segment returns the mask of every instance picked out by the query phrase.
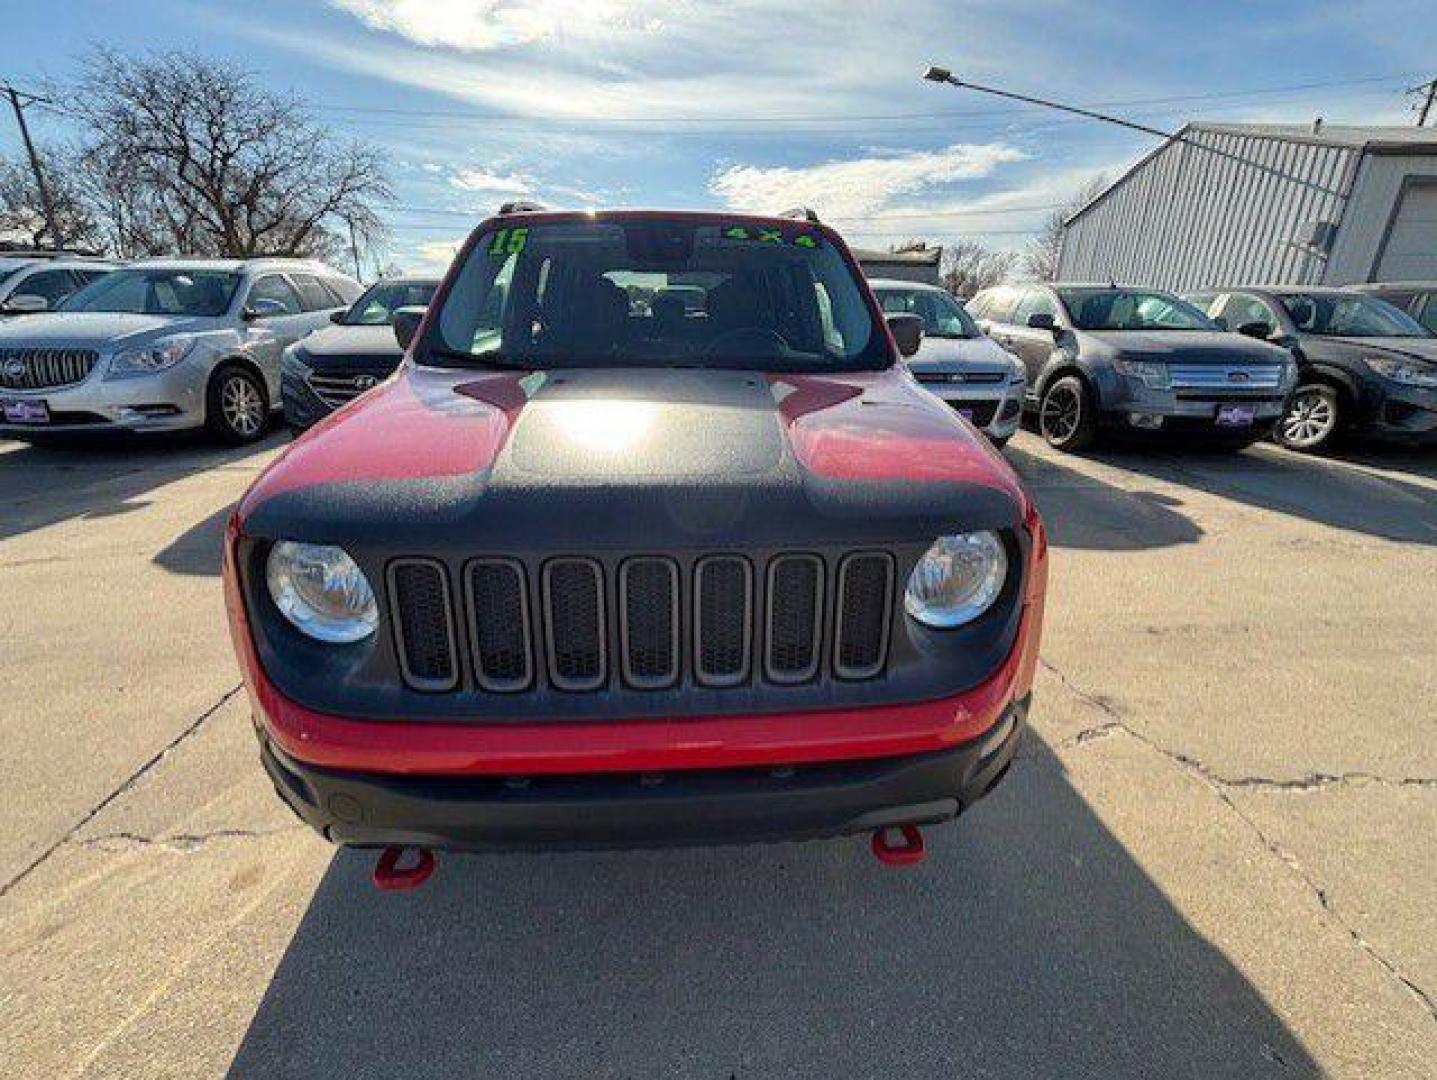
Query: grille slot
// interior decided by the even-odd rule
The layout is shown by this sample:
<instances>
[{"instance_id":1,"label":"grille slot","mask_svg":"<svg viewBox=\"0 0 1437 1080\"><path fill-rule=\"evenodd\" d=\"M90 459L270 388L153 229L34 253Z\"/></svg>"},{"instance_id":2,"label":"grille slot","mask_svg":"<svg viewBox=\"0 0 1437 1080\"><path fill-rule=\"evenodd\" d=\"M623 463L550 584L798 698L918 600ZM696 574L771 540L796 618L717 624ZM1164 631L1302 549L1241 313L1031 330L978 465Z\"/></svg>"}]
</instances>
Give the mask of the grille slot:
<instances>
[{"instance_id":1,"label":"grille slot","mask_svg":"<svg viewBox=\"0 0 1437 1080\"><path fill-rule=\"evenodd\" d=\"M532 656L533 649L524 573L521 563L506 559L478 559L470 562L466 569L465 582L476 680L483 689L493 692L514 692L528 689L533 680Z\"/></svg>"},{"instance_id":2,"label":"grille slot","mask_svg":"<svg viewBox=\"0 0 1437 1080\"><path fill-rule=\"evenodd\" d=\"M32 390L55 389L75 385L86 380L99 357L96 351L81 349L44 348L0 348L0 387L12 390Z\"/></svg>"},{"instance_id":3,"label":"grille slot","mask_svg":"<svg viewBox=\"0 0 1437 1080\"><path fill-rule=\"evenodd\" d=\"M834 672L841 678L857 680L871 678L883 669L886 659L891 618L894 571L892 558L883 552L852 553L842 560L838 573L834 652Z\"/></svg>"},{"instance_id":4,"label":"grille slot","mask_svg":"<svg viewBox=\"0 0 1437 1080\"><path fill-rule=\"evenodd\" d=\"M366 373L351 375L331 375L311 373L306 380L313 391L327 405L336 408L345 404L382 382L382 377Z\"/></svg>"},{"instance_id":5,"label":"grille slot","mask_svg":"<svg viewBox=\"0 0 1437 1080\"><path fill-rule=\"evenodd\" d=\"M544 625L550 678L556 688L571 691L595 690L604 684L606 672L605 619L601 569L597 563L586 559L558 559L547 563L543 570Z\"/></svg>"},{"instance_id":6,"label":"grille slot","mask_svg":"<svg viewBox=\"0 0 1437 1080\"><path fill-rule=\"evenodd\" d=\"M744 682L748 676L752 645L752 629L753 580L751 568L747 560L736 556L713 556L701 560L695 569L694 628L694 667L698 682L711 687L731 686Z\"/></svg>"},{"instance_id":7,"label":"grille slot","mask_svg":"<svg viewBox=\"0 0 1437 1080\"><path fill-rule=\"evenodd\" d=\"M387 570L398 656L405 681L415 689L425 691L445 691L453 689L459 683L453 614L444 567L437 562L421 559L404 559L391 562Z\"/></svg>"},{"instance_id":8,"label":"grille slot","mask_svg":"<svg viewBox=\"0 0 1437 1080\"><path fill-rule=\"evenodd\" d=\"M776 556L769 564L767 585L765 672L770 681L777 683L797 683L807 681L816 675L819 664L819 644L822 622L823 563L817 556L797 554Z\"/></svg>"},{"instance_id":9,"label":"grille slot","mask_svg":"<svg viewBox=\"0 0 1437 1080\"><path fill-rule=\"evenodd\" d=\"M619 576L620 637L623 676L630 685L644 689L662 688L673 684L679 676L680 638L680 602L678 569L672 561L661 558L634 558L623 563Z\"/></svg>"}]
</instances>

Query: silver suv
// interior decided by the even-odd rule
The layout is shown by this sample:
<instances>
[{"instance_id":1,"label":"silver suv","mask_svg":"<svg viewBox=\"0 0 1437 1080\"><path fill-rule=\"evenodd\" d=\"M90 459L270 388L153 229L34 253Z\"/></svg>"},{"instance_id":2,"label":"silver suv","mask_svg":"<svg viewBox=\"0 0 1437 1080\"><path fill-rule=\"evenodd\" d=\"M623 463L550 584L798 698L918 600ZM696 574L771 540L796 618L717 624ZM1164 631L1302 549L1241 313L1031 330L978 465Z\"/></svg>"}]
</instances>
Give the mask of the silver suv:
<instances>
[{"instance_id":1,"label":"silver suv","mask_svg":"<svg viewBox=\"0 0 1437 1080\"><path fill-rule=\"evenodd\" d=\"M57 313L29 316L0 326L0 435L23 438L40 432L171 431L204 427L223 441L248 442L260 437L280 399L280 355L285 347L329 321L331 313L346 307L362 290L356 282L317 262L297 259L263 258L246 260L160 259L128 264L74 293Z\"/></svg>"}]
</instances>

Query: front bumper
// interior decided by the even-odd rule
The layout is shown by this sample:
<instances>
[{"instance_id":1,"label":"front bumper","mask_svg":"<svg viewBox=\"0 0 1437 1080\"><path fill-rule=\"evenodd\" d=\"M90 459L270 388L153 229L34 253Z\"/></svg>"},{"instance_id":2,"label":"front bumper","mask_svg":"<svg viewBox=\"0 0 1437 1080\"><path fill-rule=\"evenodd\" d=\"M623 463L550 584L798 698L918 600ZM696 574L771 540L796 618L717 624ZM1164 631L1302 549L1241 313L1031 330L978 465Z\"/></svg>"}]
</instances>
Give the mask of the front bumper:
<instances>
[{"instance_id":1,"label":"front bumper","mask_svg":"<svg viewBox=\"0 0 1437 1080\"><path fill-rule=\"evenodd\" d=\"M1363 434L1385 439L1432 444L1437 442L1437 390L1394 383L1385 383L1380 399L1375 404L1361 429Z\"/></svg>"},{"instance_id":2,"label":"front bumper","mask_svg":"<svg viewBox=\"0 0 1437 1080\"><path fill-rule=\"evenodd\" d=\"M915 377L923 388L969 418L973 424L992 438L1003 439L1011 437L1020 425L1027 383L1010 381L983 383L951 381L944 374L926 374Z\"/></svg>"},{"instance_id":3,"label":"front bumper","mask_svg":"<svg viewBox=\"0 0 1437 1080\"><path fill-rule=\"evenodd\" d=\"M469 850L558 850L789 841L852 834L898 824L933 824L949 820L993 789L1009 768L1025 731L1029 698L1012 702L996 726L983 736L952 749L904 757L817 764L688 771L547 776L406 776L344 771L304 765L277 748L260 729L261 758L279 796L307 823L332 842L360 846L402 845Z\"/></svg>"},{"instance_id":4,"label":"front bumper","mask_svg":"<svg viewBox=\"0 0 1437 1080\"><path fill-rule=\"evenodd\" d=\"M1100 389L1099 421L1103 426L1134 431L1196 432L1210 430L1239 435L1244 431L1260 435L1271 429L1284 413L1289 392L1288 388L1253 391L1236 390L1152 389L1135 379L1115 377ZM1253 413L1251 423L1245 427L1222 427L1216 422L1223 406L1249 407Z\"/></svg>"},{"instance_id":5,"label":"front bumper","mask_svg":"<svg viewBox=\"0 0 1437 1080\"><path fill-rule=\"evenodd\" d=\"M102 358L83 382L56 390L0 390L0 400L44 402L50 417L47 423L6 423L0 411L0 434L33 434L43 432L158 432L188 430L201 427L205 421L207 380L209 367L190 356L168 370L154 374L120 379L103 378L108 359Z\"/></svg>"}]
</instances>

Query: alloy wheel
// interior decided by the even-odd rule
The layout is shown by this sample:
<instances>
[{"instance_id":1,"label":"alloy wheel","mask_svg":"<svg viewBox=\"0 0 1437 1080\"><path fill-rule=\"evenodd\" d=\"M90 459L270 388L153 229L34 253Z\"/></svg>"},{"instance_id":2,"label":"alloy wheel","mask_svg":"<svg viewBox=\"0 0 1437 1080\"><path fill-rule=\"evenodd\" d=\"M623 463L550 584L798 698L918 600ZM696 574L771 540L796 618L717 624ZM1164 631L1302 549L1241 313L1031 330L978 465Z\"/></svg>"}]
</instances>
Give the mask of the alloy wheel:
<instances>
[{"instance_id":1,"label":"alloy wheel","mask_svg":"<svg viewBox=\"0 0 1437 1080\"><path fill-rule=\"evenodd\" d=\"M235 434L247 438L258 434L264 423L264 404L262 395L251 379L241 375L232 375L223 384L220 397L221 409L226 423Z\"/></svg>"},{"instance_id":2,"label":"alloy wheel","mask_svg":"<svg viewBox=\"0 0 1437 1080\"><path fill-rule=\"evenodd\" d=\"M1288 446L1303 449L1319 446L1331 436L1337 425L1338 409L1335 394L1330 388L1319 386L1306 386L1298 390L1280 424L1282 440Z\"/></svg>"},{"instance_id":3,"label":"alloy wheel","mask_svg":"<svg viewBox=\"0 0 1437 1080\"><path fill-rule=\"evenodd\" d=\"M1055 386L1044 398L1041 409L1040 422L1043 435L1054 443L1063 443L1070 439L1080 424L1082 404L1079 395L1072 389L1066 386Z\"/></svg>"}]
</instances>

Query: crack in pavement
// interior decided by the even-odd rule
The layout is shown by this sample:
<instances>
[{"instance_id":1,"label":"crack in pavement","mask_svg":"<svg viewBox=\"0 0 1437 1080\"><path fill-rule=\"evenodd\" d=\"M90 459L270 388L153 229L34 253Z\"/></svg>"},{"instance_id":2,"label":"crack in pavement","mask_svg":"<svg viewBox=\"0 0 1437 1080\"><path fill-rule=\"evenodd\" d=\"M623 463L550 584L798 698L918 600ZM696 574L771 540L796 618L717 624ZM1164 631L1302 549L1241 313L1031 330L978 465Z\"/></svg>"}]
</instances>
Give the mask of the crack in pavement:
<instances>
[{"instance_id":1,"label":"crack in pavement","mask_svg":"<svg viewBox=\"0 0 1437 1080\"><path fill-rule=\"evenodd\" d=\"M215 841L263 838L303 829L303 824L295 823L268 829L223 828L201 833L181 833L162 836L149 836L128 831L122 831L91 837L77 838L72 842L78 846L94 847L110 854L138 848L155 848L183 853L191 853Z\"/></svg>"},{"instance_id":2,"label":"crack in pavement","mask_svg":"<svg viewBox=\"0 0 1437 1080\"><path fill-rule=\"evenodd\" d=\"M60 837L45 849L32 861L0 887L0 897L4 896L43 864L58 850L73 839L80 830L120 796L129 790L177 747L196 732L243 688L242 682L225 692L217 702L206 709L174 738L92 807Z\"/></svg>"},{"instance_id":3,"label":"crack in pavement","mask_svg":"<svg viewBox=\"0 0 1437 1080\"><path fill-rule=\"evenodd\" d=\"M1429 993L1402 972L1398 966L1363 937L1359 930L1347 922L1321 885L1294 855L1268 836L1262 828L1233 801L1229 788L1274 788L1299 791L1312 790L1345 782L1342 776L1327 777L1316 773L1310 781L1281 781L1254 777L1229 780L1194 758L1164 746L1128 724L1123 715L1110 701L1079 687L1058 667L1040 654L1039 663L1076 697L1100 710L1110 720L1082 731L1060 743L1060 748L1075 747L1087 742L1120 735L1126 735L1197 776L1254 835L1268 852L1281 861L1313 894L1319 905L1365 954L1399 982L1418 1000L1433 1020L1437 1022L1437 1004ZM1355 773L1345 775L1362 778L1360 782L1385 783L1397 785L1437 786L1433 781L1425 779L1393 781Z\"/></svg>"}]
</instances>

